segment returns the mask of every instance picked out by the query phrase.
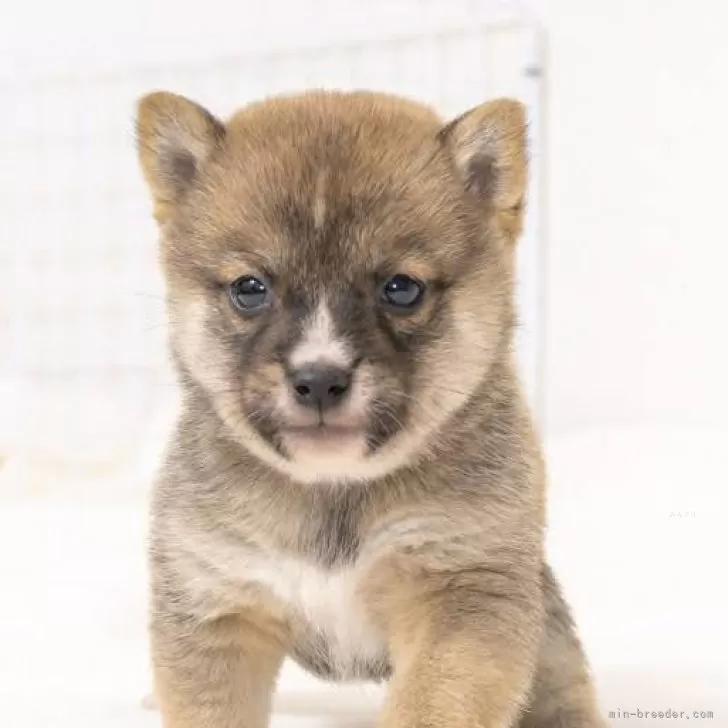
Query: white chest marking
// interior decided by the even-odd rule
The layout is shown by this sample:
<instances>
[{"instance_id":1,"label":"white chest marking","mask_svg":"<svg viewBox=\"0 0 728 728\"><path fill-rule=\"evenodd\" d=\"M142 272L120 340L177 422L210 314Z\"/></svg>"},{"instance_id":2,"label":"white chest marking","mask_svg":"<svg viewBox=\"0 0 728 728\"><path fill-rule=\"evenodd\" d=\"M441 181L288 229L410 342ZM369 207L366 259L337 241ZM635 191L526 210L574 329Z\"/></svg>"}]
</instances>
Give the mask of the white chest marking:
<instances>
[{"instance_id":1,"label":"white chest marking","mask_svg":"<svg viewBox=\"0 0 728 728\"><path fill-rule=\"evenodd\" d=\"M356 593L359 573L355 567L329 570L298 559L286 558L268 559L255 559L246 570L246 578L269 589L276 598L286 605L313 630L325 637L329 645L330 654L344 674L354 658L362 660L375 660L381 657L385 650L385 641L381 632L373 625Z\"/></svg>"}]
</instances>

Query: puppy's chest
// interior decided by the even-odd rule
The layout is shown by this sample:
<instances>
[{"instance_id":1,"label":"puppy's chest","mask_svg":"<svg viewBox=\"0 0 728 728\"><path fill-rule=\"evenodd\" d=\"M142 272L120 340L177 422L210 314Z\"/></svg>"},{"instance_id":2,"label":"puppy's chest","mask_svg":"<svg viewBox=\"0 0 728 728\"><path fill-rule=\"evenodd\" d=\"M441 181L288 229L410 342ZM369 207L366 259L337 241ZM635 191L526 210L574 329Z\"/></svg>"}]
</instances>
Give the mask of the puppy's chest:
<instances>
[{"instance_id":1,"label":"puppy's chest","mask_svg":"<svg viewBox=\"0 0 728 728\"><path fill-rule=\"evenodd\" d=\"M367 612L359 591L364 571L355 564L328 568L302 559L287 557L274 558L259 555L250 559L245 570L247 580L264 590L280 604L289 615L295 642L292 656L305 667L323 676L333 678L384 678L387 669L386 641L382 632L372 621Z\"/></svg>"}]
</instances>

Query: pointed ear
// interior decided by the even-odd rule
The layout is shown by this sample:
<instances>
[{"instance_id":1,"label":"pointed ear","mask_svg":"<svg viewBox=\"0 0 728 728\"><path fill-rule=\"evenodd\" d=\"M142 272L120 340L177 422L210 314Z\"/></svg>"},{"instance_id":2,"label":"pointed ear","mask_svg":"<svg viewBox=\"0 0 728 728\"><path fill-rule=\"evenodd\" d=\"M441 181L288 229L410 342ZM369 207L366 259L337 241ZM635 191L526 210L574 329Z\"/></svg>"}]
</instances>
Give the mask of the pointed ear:
<instances>
[{"instance_id":1,"label":"pointed ear","mask_svg":"<svg viewBox=\"0 0 728 728\"><path fill-rule=\"evenodd\" d=\"M155 92L140 98L137 109L137 147L141 167L153 198L155 219L161 224L167 220L174 206L182 199L198 174L200 167L223 138L225 131L224 126L204 108L185 98L171 93Z\"/></svg>"},{"instance_id":2,"label":"pointed ear","mask_svg":"<svg viewBox=\"0 0 728 728\"><path fill-rule=\"evenodd\" d=\"M508 99L500 99L485 103L467 112L445 126L440 133L440 140L450 148L454 161L462 176L466 188L482 202L494 211L506 232L515 238L520 231L523 205L527 184L526 121L525 109L521 103Z\"/></svg>"}]
</instances>

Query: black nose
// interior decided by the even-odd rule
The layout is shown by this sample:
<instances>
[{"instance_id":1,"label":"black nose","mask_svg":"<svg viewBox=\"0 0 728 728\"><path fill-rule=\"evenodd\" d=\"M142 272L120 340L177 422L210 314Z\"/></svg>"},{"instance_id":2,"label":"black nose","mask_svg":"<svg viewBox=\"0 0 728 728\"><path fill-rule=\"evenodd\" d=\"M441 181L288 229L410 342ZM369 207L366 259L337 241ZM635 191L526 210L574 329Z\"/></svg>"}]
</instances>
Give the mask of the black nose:
<instances>
[{"instance_id":1,"label":"black nose","mask_svg":"<svg viewBox=\"0 0 728 728\"><path fill-rule=\"evenodd\" d=\"M308 366L294 372L292 378L292 384L296 400L301 405L322 410L328 409L337 405L343 400L349 388L351 380L351 375L348 371L334 367Z\"/></svg>"}]
</instances>

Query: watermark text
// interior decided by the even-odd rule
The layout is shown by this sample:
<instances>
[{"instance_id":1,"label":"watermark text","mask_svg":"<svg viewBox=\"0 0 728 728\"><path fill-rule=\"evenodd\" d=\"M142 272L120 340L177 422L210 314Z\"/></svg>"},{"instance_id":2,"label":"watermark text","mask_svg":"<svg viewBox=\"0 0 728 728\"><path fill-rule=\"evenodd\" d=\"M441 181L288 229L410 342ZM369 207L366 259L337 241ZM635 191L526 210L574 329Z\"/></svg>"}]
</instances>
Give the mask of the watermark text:
<instances>
[{"instance_id":1,"label":"watermark text","mask_svg":"<svg viewBox=\"0 0 728 728\"><path fill-rule=\"evenodd\" d=\"M714 715L713 711L703 710L676 710L672 709L656 710L647 710L638 708L633 710L624 710L608 711L608 717L613 720L667 719L698 720L709 720L714 719Z\"/></svg>"}]
</instances>

